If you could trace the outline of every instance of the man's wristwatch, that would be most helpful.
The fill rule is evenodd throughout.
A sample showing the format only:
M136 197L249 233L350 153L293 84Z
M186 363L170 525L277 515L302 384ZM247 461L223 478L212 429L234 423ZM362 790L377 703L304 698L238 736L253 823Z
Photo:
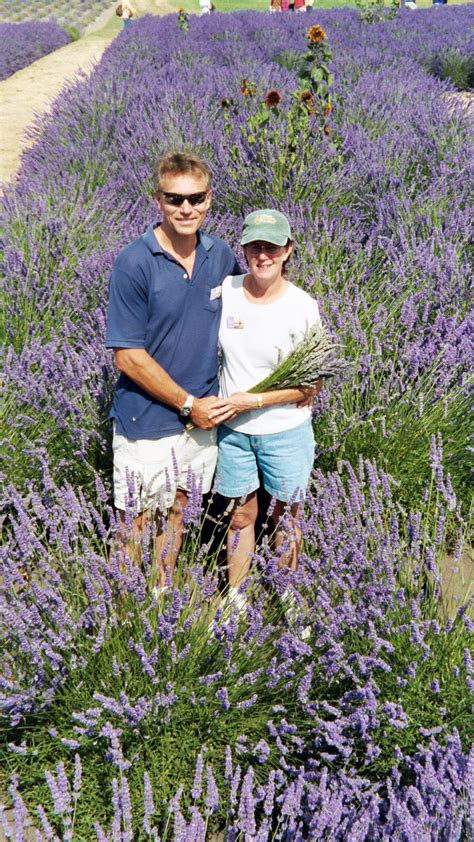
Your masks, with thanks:
M184 403L179 410L179 414L185 417L189 416L192 412L194 396L189 394L186 398Z

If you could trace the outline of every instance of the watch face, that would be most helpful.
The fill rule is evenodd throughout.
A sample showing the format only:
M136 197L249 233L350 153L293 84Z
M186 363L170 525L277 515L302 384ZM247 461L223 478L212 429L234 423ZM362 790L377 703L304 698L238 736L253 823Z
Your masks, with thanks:
M179 414L186 417L190 415L192 411L194 399L192 395L188 395L184 403L179 412Z

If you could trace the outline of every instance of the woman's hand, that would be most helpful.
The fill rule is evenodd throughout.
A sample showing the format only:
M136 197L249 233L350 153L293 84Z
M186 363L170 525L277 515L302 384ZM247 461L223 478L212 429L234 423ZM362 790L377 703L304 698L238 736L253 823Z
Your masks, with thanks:
M221 398L215 401L210 408L208 416L209 420L212 421L215 426L225 421L230 420L247 411L257 409L258 403L258 395L245 392L236 392L226 398Z
M322 389L323 381L319 380L314 387L302 387L265 392L261 395L247 392L235 392L230 397L217 399L209 408L209 420L216 426L224 422L235 418L242 413L260 408L283 404L293 403L300 408L312 405L314 399Z
M319 394L323 387L323 380L321 379L316 382L315 387L299 387L299 389L303 394L302 398L297 401L297 408L311 407L313 403L315 397Z

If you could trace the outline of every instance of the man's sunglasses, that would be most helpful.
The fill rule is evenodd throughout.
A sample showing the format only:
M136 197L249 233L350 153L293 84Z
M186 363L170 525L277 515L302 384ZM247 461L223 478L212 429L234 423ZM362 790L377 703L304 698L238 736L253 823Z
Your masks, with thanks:
M206 199L208 191L185 195L160 191L166 202L168 204L178 207L182 205L186 201L188 201L190 205L195 206L202 204Z

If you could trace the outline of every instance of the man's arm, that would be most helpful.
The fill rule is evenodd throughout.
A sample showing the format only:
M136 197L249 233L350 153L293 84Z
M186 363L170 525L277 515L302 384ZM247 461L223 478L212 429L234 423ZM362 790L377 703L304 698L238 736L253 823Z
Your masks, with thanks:
M168 374L148 353L144 348L114 348L115 360L117 368L153 397L178 410L182 407L189 394L171 378ZM193 408L190 418L194 424L202 429L210 429L215 425L208 417L210 406L217 400L216 395L203 398L194 397Z

